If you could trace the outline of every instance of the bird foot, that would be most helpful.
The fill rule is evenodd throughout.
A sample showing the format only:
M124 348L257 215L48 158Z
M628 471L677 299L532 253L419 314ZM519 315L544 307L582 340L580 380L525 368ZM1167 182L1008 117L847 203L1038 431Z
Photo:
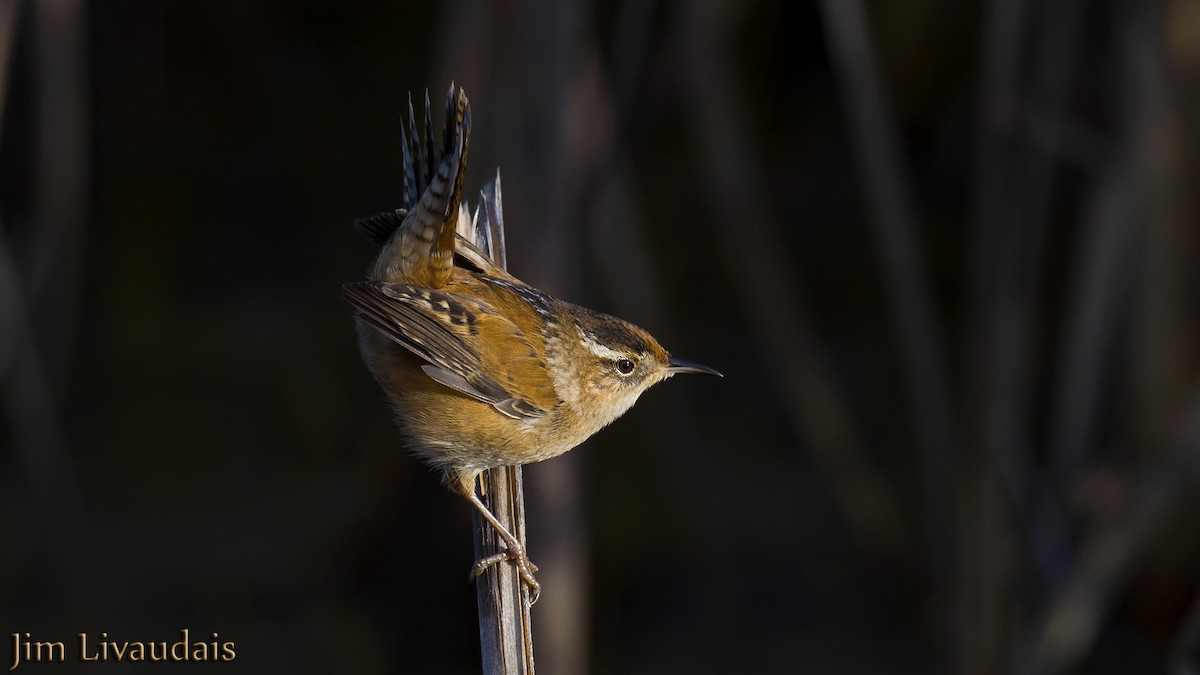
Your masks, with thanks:
M510 559L517 568L523 581L528 587L530 595L529 603L531 606L540 598L541 588L534 575L538 571L538 567L529 559L523 547L506 545L506 551L487 556L476 561L472 567L469 579L473 581L480 576L491 566Z

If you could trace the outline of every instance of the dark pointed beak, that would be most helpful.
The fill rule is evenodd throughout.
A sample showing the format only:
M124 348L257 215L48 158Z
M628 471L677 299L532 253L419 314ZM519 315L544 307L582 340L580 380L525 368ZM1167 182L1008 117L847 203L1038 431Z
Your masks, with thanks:
M682 373L695 373L712 375L723 378L723 375L718 371L710 367L701 364L680 359L673 357L669 357L669 366L665 371L671 374Z

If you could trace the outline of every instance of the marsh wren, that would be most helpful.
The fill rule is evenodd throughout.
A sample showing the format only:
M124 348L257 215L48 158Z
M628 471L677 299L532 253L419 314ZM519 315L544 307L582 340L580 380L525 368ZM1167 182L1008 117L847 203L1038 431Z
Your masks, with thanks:
M536 597L539 586L523 546L494 516L475 493L475 478L487 468L536 462L566 453L628 410L647 388L678 373L721 374L711 368L671 357L648 332L626 321L553 298L513 277L503 268L502 229L498 222L498 175L493 209L478 209L472 218L461 199L472 114L464 90L451 84L446 100L446 119L439 149L435 143L427 94L423 135L419 132L409 100L409 134L402 133L404 172L403 208L358 221L355 227L383 246L365 282L345 284L342 294L355 307L362 357L392 403L400 430L410 449L440 473L445 485L470 501L504 541L507 553ZM486 559L475 566L476 574L493 561Z

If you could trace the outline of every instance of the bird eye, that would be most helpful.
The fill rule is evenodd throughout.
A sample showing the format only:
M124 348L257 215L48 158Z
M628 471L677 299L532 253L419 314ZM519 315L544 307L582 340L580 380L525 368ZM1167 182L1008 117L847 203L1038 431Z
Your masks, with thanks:
M623 375L629 375L635 370L635 363L629 359L621 359L616 362L616 367L619 373Z

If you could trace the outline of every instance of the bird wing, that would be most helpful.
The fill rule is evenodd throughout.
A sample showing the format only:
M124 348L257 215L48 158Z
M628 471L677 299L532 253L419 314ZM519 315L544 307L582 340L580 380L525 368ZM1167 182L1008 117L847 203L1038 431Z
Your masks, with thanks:
M559 402L548 371L533 345L519 328L487 305L460 294L405 284L371 281L343 285L343 294L371 326L426 361L423 371L435 381L478 400L491 404L502 413L515 418L532 418L542 416ZM506 355L503 362L488 364L475 347L480 335L485 335L491 352Z

